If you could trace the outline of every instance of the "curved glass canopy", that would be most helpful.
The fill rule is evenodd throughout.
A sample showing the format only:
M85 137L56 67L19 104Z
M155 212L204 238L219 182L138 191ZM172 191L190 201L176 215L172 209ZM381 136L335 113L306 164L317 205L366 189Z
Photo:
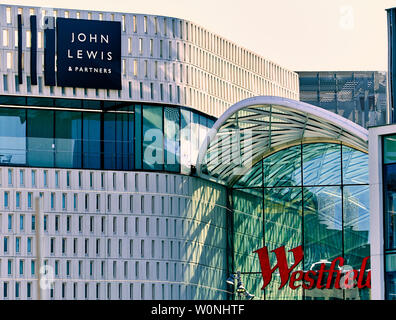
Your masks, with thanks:
M197 162L197 175L214 178L228 185L243 184L245 180L254 180L257 169L255 165L262 159L276 153L277 151L302 144L317 143L338 143L367 153L368 147L368 131L362 127L341 116L309 104L285 98L269 96L261 96L243 100L232 106L217 120L200 149ZM279 170L290 180L289 171L293 169L290 165L295 157L302 155L290 149L283 159L275 159L279 164ZM313 174L325 169L321 163L312 163L312 179L319 179ZM333 173L329 171L321 171L321 178L332 177ZM303 156L307 159L314 156L307 147ZM332 151L328 149L327 156L331 162Z

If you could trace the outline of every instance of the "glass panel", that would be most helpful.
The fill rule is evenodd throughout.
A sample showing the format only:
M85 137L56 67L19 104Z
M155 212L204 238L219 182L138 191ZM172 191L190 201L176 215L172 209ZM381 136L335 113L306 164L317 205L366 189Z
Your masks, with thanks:
M165 169L170 171L179 172L180 170L180 123L179 125L180 117L179 108L174 108L164 107L164 120L165 158Z
M344 188L344 252L345 264L350 266L356 270L360 270L364 258L370 256L369 235L369 186L349 186ZM357 287L349 290L345 290L345 299L362 299L366 300L370 299L370 290L366 288L359 290ZM369 260L365 270L370 269Z
M181 129L180 136L181 152L180 156L181 160L181 172L185 174L190 174L190 167L193 163L191 157L191 112L182 108L180 111L181 119Z
M163 139L163 108L158 106L143 106L143 169L159 170L163 169L164 160Z
M81 154L82 156L82 116L81 112L56 111L55 116L55 163L57 167L74 168L81 168L82 162Z
M316 144L303 144L303 179L304 185L341 185L341 146L336 144L327 144L320 143Z
M142 106L136 104L135 109L135 165L136 169L141 169L142 167Z
M389 254L387 255L386 256L386 271L385 275L386 279L386 299L389 300L396 300L396 254Z
M362 152L352 148L344 146L342 146L342 151L343 173L343 184L369 184L368 171L368 154Z
M342 212L341 187L311 187L309 188L304 188L304 221L303 225L304 229L304 270L309 270L315 267L318 262L330 263L335 258L342 256ZM343 295L342 290L336 289L328 289L324 290L318 289L305 290L305 297L309 299L342 299ZM322 283L326 282L328 278L324 277Z
M384 164L395 163L396 163L396 135L392 135L394 136L388 136L384 137Z
M26 164L26 111L22 109L18 109L0 108L0 165L9 164Z
M384 165L384 184L385 218L385 249L392 249L396 248L396 163L391 165Z
M116 120L116 113L105 113L104 116L104 124L103 122L104 128L104 169L116 169L116 141L115 143L116 138L115 134L117 129L115 129L116 125L115 118Z
M100 113L83 112L83 168L90 168L99 169L101 160L100 151Z
M301 145L282 150L271 155L264 159L264 186L268 187L281 186L301 186Z
M234 186L235 187L260 187L263 185L262 166L262 161L260 161L252 167L247 173L242 176Z
M259 260L257 254L253 252L263 246L263 212L262 189L250 189L246 190L232 190L233 215L234 259L234 271L248 272L261 272ZM246 288L248 289L249 293L254 294L258 299L263 298L262 283L261 274L257 275L242 275L242 279Z
M286 252L302 244L302 188L285 188L269 188L264 189L265 234L265 244L270 251L285 245ZM302 291L301 287L293 291L288 285L279 290L280 283L280 278L278 270L273 275L272 280L265 290L265 296L266 300L291 299L302 299ZM270 263L272 267L277 263L275 254L270 253ZM288 261L293 261L293 253L287 253ZM300 264L292 271L302 270L302 264Z
M54 140L54 111L27 109L27 119L28 125L27 129L28 161L28 166L49 167L54 167L54 147L55 149Z

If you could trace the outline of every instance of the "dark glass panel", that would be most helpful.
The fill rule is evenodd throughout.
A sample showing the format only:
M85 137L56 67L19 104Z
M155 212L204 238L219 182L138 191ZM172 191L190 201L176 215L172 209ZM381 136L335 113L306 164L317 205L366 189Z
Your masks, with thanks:
M27 109L27 122L28 124L27 129L28 163L29 166L47 167L54 167L54 153L55 149L54 138L54 111L46 110L39 110Z
M386 299L389 300L396 300L396 254L392 253L394 254L387 254L386 257L386 270L385 274L386 288Z
M163 131L163 111L162 107L156 106L143 106L143 169L158 170L162 170L164 162L164 154Z
M54 99L52 98L34 97L27 97L27 105L34 106L54 107Z
M24 106L26 103L26 99L25 97L17 96L0 96L0 104L13 105L20 105Z
M101 103L102 105L102 101L98 100L82 100L82 107L86 109L95 109L100 110L102 108Z
M116 114L108 112L104 114L104 143L103 141L104 149L104 169L116 169L116 128L115 130L116 124Z
M135 165L136 169L142 169L142 157L143 159L142 152L142 106L140 105L136 105L135 108Z
M76 108L81 109L82 107L82 100L78 99L54 99L56 108L57 107L72 108Z
M20 109L0 108L0 165L11 164L26 164L26 109Z
M396 135L391 135L393 136L388 136L384 137L384 164L396 163Z
M83 112L83 167L86 168L99 169L101 164L101 159L100 138L100 113Z

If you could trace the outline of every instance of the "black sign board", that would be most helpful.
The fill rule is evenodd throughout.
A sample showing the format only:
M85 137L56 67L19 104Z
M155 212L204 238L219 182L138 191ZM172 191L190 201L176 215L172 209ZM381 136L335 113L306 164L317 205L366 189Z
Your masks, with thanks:
M112 21L102 21L62 18L57 18L57 86L72 87L114 89L121 90L121 26L120 22Z

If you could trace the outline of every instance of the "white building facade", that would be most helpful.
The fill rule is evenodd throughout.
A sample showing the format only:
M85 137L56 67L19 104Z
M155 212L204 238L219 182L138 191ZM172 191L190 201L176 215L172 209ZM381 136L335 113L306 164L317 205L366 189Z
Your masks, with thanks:
M135 14L1 5L0 65L0 299L35 299L37 295L36 227L34 198L40 198L42 216L42 260L52 274L46 275L52 286L43 292L46 299L225 299L230 297L224 280L229 270L227 234L227 187L192 175L199 148L215 120L235 102L255 95L274 95L299 100L298 75L189 21L169 17ZM121 89L65 87L46 85L45 73L46 17L121 22ZM152 145L157 140L146 136L151 129L160 132L160 146ZM154 164L145 158L147 153L155 154L160 160ZM32 15L36 20L36 29L32 28ZM33 81L33 64L37 72Z

